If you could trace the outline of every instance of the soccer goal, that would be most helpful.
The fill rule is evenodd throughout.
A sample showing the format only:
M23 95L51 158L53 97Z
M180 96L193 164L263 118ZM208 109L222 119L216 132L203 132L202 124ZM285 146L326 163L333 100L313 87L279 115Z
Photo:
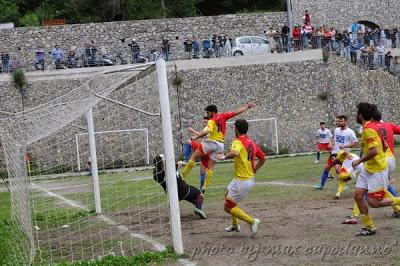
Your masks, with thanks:
M103 170L123 168L131 168L139 166L150 165L149 140L149 133L147 128L115 130L108 131L94 132L96 145L97 156L101 158L106 158L108 157L113 158L108 161L103 161L101 165L98 163L98 169ZM85 166L90 162L90 149L88 133L79 133L75 135L76 148L77 166L77 171L85 170ZM124 146L124 152L117 152L114 147L106 142L111 139L113 139L118 143L115 146L119 147Z
M167 245L172 245L177 253L183 253L180 220L180 213L176 183L175 166L166 67L164 60L158 60L156 64L120 67L110 71L97 74L64 95L34 108L18 113L7 114L0 117L0 141L3 147L11 196L12 220L17 232L15 242L16 257L13 264L19 265L42 264L47 265L67 261L71 262L91 259L109 255L134 255L145 251L164 250ZM166 194L160 185L153 180L153 167L148 166L153 158L160 153L165 154L165 169L168 189L170 193ZM81 172L86 165L90 156L86 175Z
M279 154L279 141L277 123L277 119L274 117L270 118L252 119L245 120L249 123L248 134L258 145L262 150L268 154ZM225 145L225 149L229 149L233 139L235 138L234 125L234 121L230 121L226 123L228 124L225 140L228 145Z

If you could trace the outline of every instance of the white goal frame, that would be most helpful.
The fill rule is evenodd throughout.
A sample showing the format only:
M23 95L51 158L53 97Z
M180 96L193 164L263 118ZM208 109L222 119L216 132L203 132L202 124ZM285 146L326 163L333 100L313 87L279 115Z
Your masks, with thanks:
M275 117L271 117L271 118L251 119L246 119L247 122L254 122L271 121L272 119L275 129L275 144L276 154L279 154L279 143L278 134L277 123L277 119ZM234 124L234 121L230 121L226 123L229 124Z
M148 130L147 128L140 128L138 129L132 129L118 130L106 131L102 131L94 132L95 135L105 134L109 133L113 133L132 132L145 132L146 144L145 154L146 158L146 165L149 165L150 163L149 141ZM80 173L81 169L81 164L79 144L79 137L83 135L87 135L90 133L77 133L79 134L75 134L76 150L77 158L77 164L78 170Z

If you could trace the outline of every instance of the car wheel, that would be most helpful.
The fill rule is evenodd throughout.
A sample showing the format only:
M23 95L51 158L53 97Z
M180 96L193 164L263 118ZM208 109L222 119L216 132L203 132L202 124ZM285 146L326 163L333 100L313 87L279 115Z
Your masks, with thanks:
M236 56L242 56L243 54L243 52L239 51L235 51L233 55Z

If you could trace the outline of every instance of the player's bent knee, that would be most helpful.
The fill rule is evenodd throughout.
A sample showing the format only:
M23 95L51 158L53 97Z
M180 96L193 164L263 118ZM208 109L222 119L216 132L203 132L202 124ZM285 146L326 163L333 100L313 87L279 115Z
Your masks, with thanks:
M237 204L230 199L225 199L225 201L224 210L229 213L230 213L230 212L236 205Z

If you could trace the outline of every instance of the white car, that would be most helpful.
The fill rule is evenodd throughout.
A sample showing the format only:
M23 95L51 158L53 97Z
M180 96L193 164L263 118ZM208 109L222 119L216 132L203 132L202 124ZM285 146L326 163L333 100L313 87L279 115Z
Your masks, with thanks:
M239 37L234 39L232 47L232 53L234 56L243 55L248 55L261 54L270 53L271 51L270 45L267 39L261 37L255 36L242 36L244 37Z

